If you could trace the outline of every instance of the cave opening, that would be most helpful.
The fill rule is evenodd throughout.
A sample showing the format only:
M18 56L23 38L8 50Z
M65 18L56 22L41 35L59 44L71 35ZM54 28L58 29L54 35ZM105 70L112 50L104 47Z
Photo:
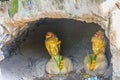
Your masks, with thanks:
M24 33L15 39L17 41L14 43L20 46L15 46L18 48L13 50L15 51L11 51L11 56L10 56L5 60L2 63L2 71L5 76L3 77L6 77L7 75L8 78L12 76L13 79L10 80L14 80L14 78L18 78L17 79L22 77L31 78L40 77L44 76L45 72L45 64L49 61L50 57L45 47L45 34L48 32L52 32L56 34L61 41L62 41L60 50L60 54L71 59L73 61L74 69L77 73L78 72L83 68L83 61L85 56L91 53L93 53L91 43L91 39L94 34L99 30L103 30L104 31L100 26L94 23L87 23L70 19L49 19L47 18L36 21L35 21L28 23L28 27L29 26L25 31L22 32ZM108 65L111 66L111 56L112 58L110 51L109 41L106 37L107 45L106 50L106 54L105 52L108 61ZM107 71L106 76L111 76L112 72L113 71L109 71L112 68L109 68L108 72ZM6 47L3 51L8 55L9 51ZM6 67L4 66L9 66L8 65L12 67ZM19 70L20 70L20 72L16 71ZM7 71L9 68L9 72ZM27 77L30 76L32 77ZM9 47L11 47L10 45ZM8 73L10 74L7 74ZM15 76L17 77L14 77Z

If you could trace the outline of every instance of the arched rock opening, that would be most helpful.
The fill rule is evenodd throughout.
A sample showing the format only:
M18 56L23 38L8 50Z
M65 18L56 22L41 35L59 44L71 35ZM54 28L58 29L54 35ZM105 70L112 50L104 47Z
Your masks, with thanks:
M33 76L39 77L43 77L45 74L45 65L47 61L48 61L50 57L45 47L44 40L45 42L45 36L46 32L51 31L55 33L59 38L62 41L60 54L68 57L72 60L75 68L74 70L77 72L79 72L83 67L83 63L84 57L88 54L92 53L91 42L91 38L94 34L95 32L99 30L103 30L104 31L99 25L92 23L87 23L73 20L67 19L50 19L46 18L44 19L28 23L28 25L29 27L23 31L23 34L18 34L18 37L16 37L15 42L10 43L9 46L3 48L4 54L9 57L5 60L2 62L4 62L2 66L3 74L7 72L8 71L4 69L6 68L5 66L11 65L11 67L7 67L10 71L7 73L11 73L4 76L10 77L12 76L14 80L14 76L16 76L16 78L19 78L23 76L26 77L29 79L30 78L34 78ZM106 74L107 77L112 75L111 64L110 65L111 60L111 55L109 45L109 41L106 37L107 42L106 55L106 56L109 62L109 66L111 66L107 69L109 69ZM21 71L16 73L17 70L19 70ZM25 68L25 67L29 69L27 71ZM13 75L10 75L12 73L13 71ZM29 77L29 78L27 77L30 76L32 77ZM15 68L17 69L13 69L14 68ZM11 57L10 55L11 53ZM24 73L25 72L27 73Z

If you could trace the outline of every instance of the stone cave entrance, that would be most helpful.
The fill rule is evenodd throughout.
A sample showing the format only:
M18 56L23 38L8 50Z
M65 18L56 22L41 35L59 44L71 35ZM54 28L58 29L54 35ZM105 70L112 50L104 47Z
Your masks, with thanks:
M80 72L80 71L83 67L83 62L84 58L87 54L94 53L92 52L91 43L91 38L94 34L95 32L99 30L103 30L104 31L99 25L92 23L87 23L69 19L50 19L47 18L43 19L29 23L28 24L29 28L27 28L24 32L23 30L23 34L16 38L16 43L14 43L20 46L16 46L17 48L12 51L11 50L11 55L5 60L1 63L2 65L1 69L3 73L2 72L4 78L9 78L12 80L40 80L44 77L46 77L45 69L45 65L48 61L50 58L50 57L45 47L45 43L44 45L45 40L45 36L46 32L54 32L59 38L62 41L60 54L68 57L72 60L74 65L74 69L76 72ZM109 41L106 37L107 42L106 55L107 58L109 63L107 64L109 65L108 70L105 75L109 78L112 74L112 66L110 62L111 62L111 55L109 45ZM9 52L9 51L7 48L4 49L5 54ZM8 50L8 52L6 52L7 50ZM55 80L54 77L53 80ZM8 80L6 79L5 79L3 80ZM41 78L39 79L36 78ZM9 47L11 47L10 45Z

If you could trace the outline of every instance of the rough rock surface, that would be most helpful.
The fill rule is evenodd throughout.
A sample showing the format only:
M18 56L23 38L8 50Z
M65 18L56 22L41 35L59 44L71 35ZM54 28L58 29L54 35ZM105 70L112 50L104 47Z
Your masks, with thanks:
M109 39L111 44L110 44L112 55L113 72L113 76L115 76L120 77L120 65L118 61L119 61L120 51L120 29L120 23L119 25L120 17L120 0L58 0L19 0L18 3L18 12L11 18L8 13L9 6L6 5L10 2L9 1L5 2L0 2L0 48L2 49L2 47L7 45L6 43L10 42L16 38L21 32L23 30L24 30L29 27L27 24L29 22L34 21L39 19L48 17L49 18L67 18L74 19L82 21L85 21L90 23L93 22L98 24L105 30L106 34L106 35ZM0 60L3 60L5 57L3 52L4 51L0 50ZM9 0L11 1L13 0Z

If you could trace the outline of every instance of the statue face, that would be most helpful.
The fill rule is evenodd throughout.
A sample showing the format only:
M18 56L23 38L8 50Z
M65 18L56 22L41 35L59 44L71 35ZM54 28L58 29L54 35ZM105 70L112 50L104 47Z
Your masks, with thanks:
M59 53L61 41L59 41L58 37L53 33L52 32L48 32L46 35L46 37L45 44L48 51L51 56L55 56L59 55Z
M59 55L59 46L58 45L53 43L54 44L50 44L49 47L48 51L51 56L55 56Z
M97 40L97 41L92 43L92 47L94 54L100 54L103 53L101 54L105 53L105 42L102 40Z

